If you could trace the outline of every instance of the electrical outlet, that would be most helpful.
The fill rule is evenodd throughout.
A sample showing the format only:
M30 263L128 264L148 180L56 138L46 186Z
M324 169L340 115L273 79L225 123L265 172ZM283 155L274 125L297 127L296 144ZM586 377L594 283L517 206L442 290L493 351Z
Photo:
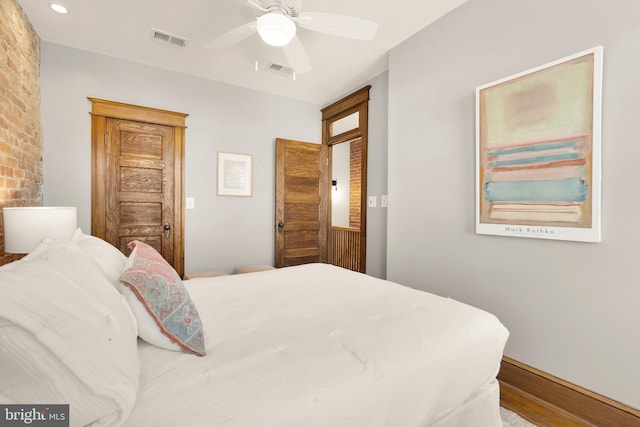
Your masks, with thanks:
M369 196L368 201L368 207L376 207L377 205L377 197L375 196Z

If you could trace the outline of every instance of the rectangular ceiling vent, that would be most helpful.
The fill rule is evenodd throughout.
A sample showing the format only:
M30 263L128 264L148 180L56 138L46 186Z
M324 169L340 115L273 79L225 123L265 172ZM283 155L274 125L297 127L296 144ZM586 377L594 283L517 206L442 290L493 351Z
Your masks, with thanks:
M189 41L188 39L160 30L153 28L151 30L151 39L158 42L171 45L182 48L186 48Z
M268 71L270 71L283 76L290 77L294 74L294 69L288 66L283 65L274 63L268 63L265 69Z

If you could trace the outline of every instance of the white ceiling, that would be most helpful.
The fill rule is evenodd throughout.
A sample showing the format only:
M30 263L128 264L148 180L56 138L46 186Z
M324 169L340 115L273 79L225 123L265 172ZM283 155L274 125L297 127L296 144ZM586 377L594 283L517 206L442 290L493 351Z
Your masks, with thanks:
M269 62L288 65L281 49L264 44L257 34L230 48L219 51L207 51L202 48L217 37L256 18L261 12L246 5L242 0L59 0L70 12L65 16L51 11L46 0L18 0L42 40L124 59L287 97L323 105L338 98L387 69L389 50L418 31L467 0L302 0L302 11L331 13L352 16L378 22L378 31L373 41L352 40L302 29L298 30L298 36L306 49L312 65L311 72L296 75L296 80L263 69ZM151 40L151 27L188 39L187 48L179 48ZM255 71L256 60L261 70Z

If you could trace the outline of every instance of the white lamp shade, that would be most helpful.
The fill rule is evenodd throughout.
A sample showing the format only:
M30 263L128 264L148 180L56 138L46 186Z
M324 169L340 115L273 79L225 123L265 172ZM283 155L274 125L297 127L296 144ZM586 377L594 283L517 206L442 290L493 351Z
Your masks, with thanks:
M257 21L257 31L265 43L274 46L286 46L296 34L296 25L291 19L281 13L271 12L260 16Z
M27 254L34 250L44 238L71 238L77 227L77 211L75 207L8 207L3 209L5 253Z

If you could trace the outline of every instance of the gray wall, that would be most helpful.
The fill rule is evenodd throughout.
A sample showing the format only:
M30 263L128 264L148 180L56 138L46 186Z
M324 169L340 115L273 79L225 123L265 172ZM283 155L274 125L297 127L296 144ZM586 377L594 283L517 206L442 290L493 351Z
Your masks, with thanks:
M367 208L367 251L366 270L367 274L381 278L386 278L387 274L387 214L388 208L381 207L381 195L388 195L387 187L388 129L388 72L385 72L362 85L370 84L369 117L368 129L367 196L377 196L377 206L373 208Z
M195 198L196 210L185 210L185 272L218 269L230 272L236 265L273 263L275 138L280 137L316 143L321 143L321 106L262 93L49 43L43 42L41 48L41 105L43 128L43 189L45 205L69 205L78 207L79 224L86 232L90 231L91 166L89 97L93 97L187 113L185 161L185 196ZM386 191L386 144L387 72L364 84L372 84L370 110L369 186L379 195ZM245 153L253 156L253 198L216 197L216 151ZM367 249L369 254L368 269L373 276L384 277L386 273L386 210L370 208Z
M640 96L640 2L625 0L591 1L579 0L471 0L391 51L389 74L389 146L388 279L473 304L495 313L511 332L505 355L635 407L640 407L640 288L637 281L639 227L635 226L640 203L634 183L640 181L638 130L638 100ZM602 243L585 243L478 235L474 235L475 87L598 45L604 45Z
M215 269L230 271L237 265L254 264L272 264L274 255L274 236L275 138L280 137L317 143L321 142L321 106L253 91L44 42L41 49L41 106L43 125L44 205L70 205L78 207L79 224L86 232L90 231L91 166L89 101L88 96L187 113L185 160L185 196L195 198L196 210L185 210L185 272ZM244 153L253 155L253 197L216 197L216 151Z

